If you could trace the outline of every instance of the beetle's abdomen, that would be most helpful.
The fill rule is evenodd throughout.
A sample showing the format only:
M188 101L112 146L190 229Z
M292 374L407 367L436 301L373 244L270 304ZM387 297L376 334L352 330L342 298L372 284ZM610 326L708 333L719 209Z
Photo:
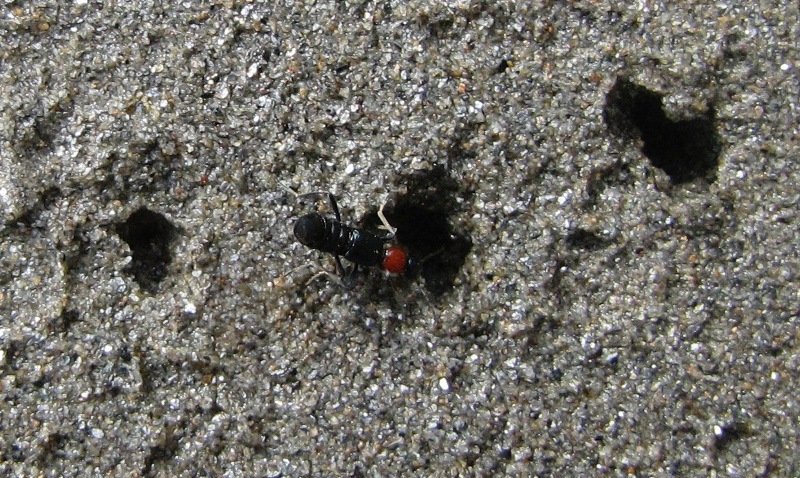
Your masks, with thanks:
M346 252L342 254L345 258L357 264L364 266L376 266L382 264L385 253L384 240L364 230L355 229L342 225L342 228L348 230L350 246Z
M332 219L316 213L312 213L303 216L298 219L294 227L294 234L298 241L307 246L320 251L342 256L354 263L364 266L375 266L381 264L385 255L383 239L368 232L350 227Z

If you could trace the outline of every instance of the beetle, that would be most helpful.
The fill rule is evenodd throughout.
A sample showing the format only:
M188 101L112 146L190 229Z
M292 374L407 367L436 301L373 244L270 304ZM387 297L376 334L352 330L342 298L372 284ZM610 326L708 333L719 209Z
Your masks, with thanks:
M395 242L396 230L389 224L383 213L383 205L379 208L378 215L388 232L384 237L363 229L344 224L334 195L330 192L302 194L303 196L324 194L328 196L335 218L328 217L315 212L304 215L296 220L293 231L295 238L301 243L313 249L333 254L336 262L336 270L346 287L352 287L352 280L359 267L379 267L391 274L403 274L415 269L416 263L406 248ZM342 265L341 256L354 264L349 270Z

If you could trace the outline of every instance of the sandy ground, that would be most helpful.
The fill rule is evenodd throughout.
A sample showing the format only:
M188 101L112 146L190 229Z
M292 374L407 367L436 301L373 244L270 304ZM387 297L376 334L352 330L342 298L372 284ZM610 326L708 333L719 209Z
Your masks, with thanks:
M0 14L0 473L10 476L792 476L800 475L798 389L800 301L797 210L800 199L800 23L797 2L637 2L626 7L610 1L479 2L183 2L77 2L4 2ZM333 256L297 244L291 226L304 213L332 214L326 200L296 195L331 190L338 200L344 223L375 231L377 207L384 203L398 241L419 260L420 273L390 278L375 267L358 272L348 289L333 275Z

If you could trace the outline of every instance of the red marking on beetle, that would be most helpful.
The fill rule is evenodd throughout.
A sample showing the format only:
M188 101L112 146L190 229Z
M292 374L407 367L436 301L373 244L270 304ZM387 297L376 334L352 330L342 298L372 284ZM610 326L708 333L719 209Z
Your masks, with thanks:
M404 248L397 246L391 246L387 248L382 264L382 267L388 272L397 274L401 274L405 271L408 264L408 254Z

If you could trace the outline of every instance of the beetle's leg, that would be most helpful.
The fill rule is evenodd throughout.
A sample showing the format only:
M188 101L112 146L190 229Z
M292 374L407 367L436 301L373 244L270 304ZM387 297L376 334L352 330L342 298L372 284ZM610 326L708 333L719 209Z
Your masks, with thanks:
M328 191L311 191L313 192L301 193L295 193L298 199L308 197L321 197L333 194Z
M336 255L335 254L336 271L340 277L344 278L347 274L347 272L343 265L341 261L340 256Z
M355 283L354 278L357 269L357 265L355 265L350 269L345 269L339 256L334 256L336 264L336 271L332 272L325 270L321 270L312 275L309 279L304 282L306 286L320 277L327 276L332 281L339 284L348 290L353 288ZM290 271L291 274L297 270L307 267L311 267L308 265L304 265ZM288 275L287 273L284 277Z
M382 224L384 229L388 230L388 233L385 239L387 241L394 239L397 229L390 225L383 212L383 210L386 204L386 201L384 201L379 208L377 214Z
M339 209L336 201L334 195L330 192L328 192L329 199L331 203L335 216L336 220L341 223L341 217Z
M358 269L358 265L354 264L352 268L348 272L345 276L343 276L341 281L343 286L347 289L353 289L355 285L355 276Z
M300 194L295 193L290 190L299 199L307 197L315 197L328 196L337 221L341 223L341 217L337 203L334 196L331 192L327 191L317 191Z
M292 188L280 181L276 182L284 189L291 194L297 199L300 195L292 189Z
M315 280L321 277L325 276L329 277L330 280L334 282L341 282L340 278L336 275L328 271L323 270L318 272L309 278L305 283L306 286Z
M331 272L324 270L319 270L304 282L306 286L317 279L321 277L326 276L335 282L341 283L343 282L340 276ZM281 283L296 272L302 269L309 268L314 268L313 264L305 264L295 268L279 277L281 282Z
M336 268L338 275L340 283L347 289L352 289L355 284L355 277L358 270L358 264L353 264L353 266L349 269L344 268L344 267L339 256L337 254L335 257L336 264Z

